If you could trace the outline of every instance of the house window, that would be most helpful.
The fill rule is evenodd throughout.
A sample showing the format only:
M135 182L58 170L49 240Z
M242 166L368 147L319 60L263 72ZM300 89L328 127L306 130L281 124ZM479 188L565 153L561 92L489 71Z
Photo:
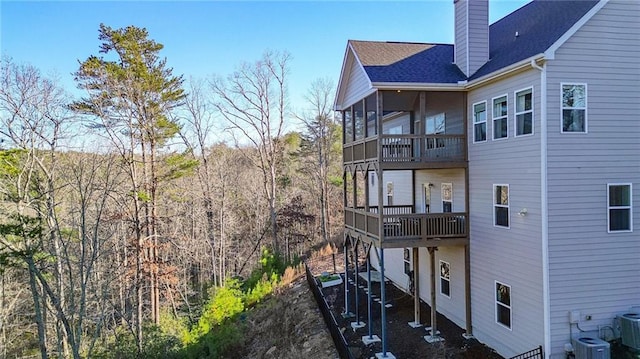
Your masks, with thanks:
M509 228L509 185L494 185L494 225L497 226Z
M496 295L496 322L504 326L509 329L511 329L511 302L510 297L511 287L505 284L495 281Z
M370 136L377 135L377 92L368 96L365 100L366 119L367 127L367 137Z
M445 134L445 113L439 113L439 114L425 118L425 134L428 135ZM440 138L427 138L427 148L444 147L445 145L444 140Z
M344 132L344 138L343 140L345 144L349 143L353 141L353 125L351 107L343 112Z
M386 185L386 192L387 204L388 206L392 206L393 204L393 194L394 190L393 186L393 182L387 182Z
M445 296L450 297L450 264L447 262L441 260L439 263L440 263L440 293Z
M370 173L369 171L370 185L371 187L375 186L376 180L376 172L371 171Z
M608 184L608 232L628 232L632 231L632 212L631 197L632 189L631 184Z
M359 140L365 138L365 125L366 127L365 118L365 114L363 106L364 106L364 101L357 103L353 106L353 116L355 132L354 136L355 140Z
M587 133L587 116L586 112L587 106L587 89L586 84L562 84L562 132L567 133L571 132L578 133Z
M474 142L479 142L486 141L486 101L478 103L473 105L473 112L474 134Z
M441 192L443 207L442 211L443 213L447 213L452 212L452 184L450 183L442 183L441 186Z
M529 135L533 133L533 112L532 87L515 93L515 136Z
M409 248L405 248L404 251L404 272L406 275L410 275L412 271L411 253L411 249Z
M507 105L507 95L506 95L493 99L493 111L492 115L493 121L493 139L500 139L509 137L508 136Z

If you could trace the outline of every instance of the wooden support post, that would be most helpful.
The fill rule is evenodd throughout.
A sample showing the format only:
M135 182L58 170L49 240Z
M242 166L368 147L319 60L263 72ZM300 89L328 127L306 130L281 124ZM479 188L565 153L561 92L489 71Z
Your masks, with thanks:
M356 326L360 326L360 322L359 301L359 273L358 254L358 250L359 240L356 240L353 246L354 264L354 284L355 290L354 288L355 316L355 320Z
M385 277L384 248L380 248L380 266L381 288L380 292L381 300L381 311L382 333L382 356L385 357L387 356L387 334L386 311L386 300L385 281Z
M471 337L473 334L472 330L472 326L471 287L471 281L470 276L471 272L470 267L470 245L468 244L464 246L465 264L465 301L466 323L466 330L465 337Z
M431 337L435 337L437 334L437 316L436 293L436 276L435 253L437 247L429 247L428 249L430 256L430 264L431 268L430 279L431 291L430 289L431 301Z
M419 248L414 246L413 251L413 272L414 306L414 323L416 326L420 324L421 320L420 309L420 299L419 294L420 296L419 285Z

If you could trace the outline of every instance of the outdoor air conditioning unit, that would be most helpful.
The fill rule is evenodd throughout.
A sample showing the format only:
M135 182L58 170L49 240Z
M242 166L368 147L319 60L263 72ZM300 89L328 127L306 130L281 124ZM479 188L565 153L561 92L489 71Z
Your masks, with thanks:
M640 350L640 314L636 313L628 313L620 316L620 322L621 336L622 344L637 350Z
M598 338L586 337L582 337L573 340L573 344L575 352L575 359L611 359L610 354L610 344L607 342Z

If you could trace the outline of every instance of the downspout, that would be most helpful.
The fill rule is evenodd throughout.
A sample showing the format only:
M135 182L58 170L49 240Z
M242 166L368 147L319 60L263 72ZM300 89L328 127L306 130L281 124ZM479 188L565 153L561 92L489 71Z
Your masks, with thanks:
M546 61L541 67L533 60L531 60L531 66L541 72L541 87L540 91L541 95L540 128L540 134L541 138L540 143L541 199L542 243L543 300L544 344L545 358L549 358L551 348L550 325L550 304L549 281L549 242L548 213L548 189L547 166L547 72Z

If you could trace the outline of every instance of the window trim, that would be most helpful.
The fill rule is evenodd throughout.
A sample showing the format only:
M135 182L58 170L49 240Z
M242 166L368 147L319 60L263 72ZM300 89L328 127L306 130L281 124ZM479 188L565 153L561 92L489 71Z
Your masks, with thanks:
M495 280L493 290L494 302L495 322L500 326L513 332L513 304L512 287L505 283ZM507 287L509 290L509 297L510 303L508 306L503 303L498 301L497 294L497 288L498 284ZM510 327L498 321L498 305L502 306L509 309L509 317Z
M487 122L487 102L485 99L484 101L480 101L472 104L472 127L473 139L473 143L480 143L487 142L488 125ZM485 105L485 119L484 121L476 122L476 117L475 106L484 103ZM484 123L485 125L485 139L483 140L476 140L476 136L475 125L477 124L481 124Z
M445 261L443 260L439 260L439 273L440 271L439 278L440 278L439 287L440 287L439 292L441 295L450 299L451 297L451 267L450 262ZM448 279L443 277L442 274L442 265L443 263L447 265L449 269L449 277ZM443 293L442 284L443 279L449 283L449 294L447 294Z
M633 232L633 192L632 183L607 183L607 232L615 234L616 233L629 233ZM630 221L628 230L611 230L610 221L610 213L611 209L629 209L629 219ZM611 207L610 202L610 186L629 186L629 206L617 206Z
M493 226L499 228L510 229L511 220L510 219L510 190L509 184L493 184L492 198L493 204ZM496 222L496 207L507 208L507 216L508 224L507 226L497 225ZM496 187L501 186L507 187L507 205L498 205L496 197Z
M410 248L406 248L406 246L403 250L403 270L405 275L410 276L410 275L413 270L413 260L412 249ZM408 272L407 270L408 267Z
M492 109L491 113L492 123L492 141L498 141L508 139L509 137L508 119L509 115L508 95L506 92L505 94L491 98ZM494 108L495 104L494 101L503 97L505 98L505 102L507 106L506 113L504 116L494 117ZM495 136L495 127L496 129L495 123L496 119L500 120L503 119L507 126L506 136L497 138Z
M442 209L442 213L446 213L444 210L444 203L447 202L451 204L451 210L453 213L453 187L452 183L448 182L450 183L441 183L441 195ZM446 200L444 195L445 193L445 188L448 186L450 189L450 199Z
M534 119L535 114L534 107L535 109L534 102L534 86L530 86L528 87L514 91L514 137L522 137L533 136L535 133L535 117ZM518 135L517 132L518 125L517 120L517 116L521 114L525 114L529 112L531 113L531 133ZM531 92L531 110L519 112L517 111L517 107L518 93L524 92L528 90L532 91Z
M560 117L559 115L560 122L560 134L581 135L588 134L588 88L587 83L571 82L560 82ZM569 107L565 108L563 105L563 87L566 85L573 85L584 86L584 97L585 95L584 103L585 101L584 108L573 107ZM584 131L581 132L577 131L564 131L563 126L563 109L584 109Z

